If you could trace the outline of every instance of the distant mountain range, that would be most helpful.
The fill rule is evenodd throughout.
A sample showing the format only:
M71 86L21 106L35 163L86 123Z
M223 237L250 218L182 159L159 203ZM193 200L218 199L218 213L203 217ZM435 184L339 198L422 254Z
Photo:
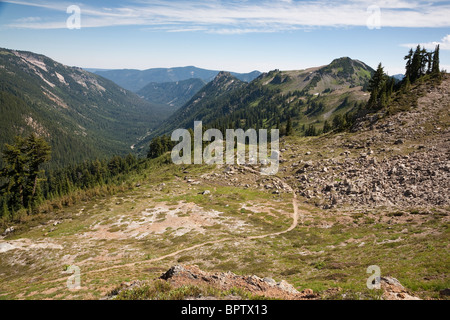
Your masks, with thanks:
M403 74L395 74L397 75L393 75L392 77L397 80L399 81L404 80L402 79L406 76Z
M130 147L149 130L157 126L168 114L167 107L143 100L135 94L98 75L86 71L80 68L65 66L45 56L29 52L0 49L0 150L7 143L13 143L15 135L23 135L33 132L38 133L52 144L52 164L57 165L66 165L70 163L77 163L86 159L99 158L131 152Z
M90 69L86 69L87 71L91 71L114 82L120 86L131 91L136 92L143 88L150 83L161 83L174 82L197 78L207 82L212 81L219 72L219 71L203 69L192 66L187 67L165 68L155 68L144 70L127 69L113 70ZM258 71L254 71L249 73L239 73L231 72L232 75L244 82L250 82L262 73Z

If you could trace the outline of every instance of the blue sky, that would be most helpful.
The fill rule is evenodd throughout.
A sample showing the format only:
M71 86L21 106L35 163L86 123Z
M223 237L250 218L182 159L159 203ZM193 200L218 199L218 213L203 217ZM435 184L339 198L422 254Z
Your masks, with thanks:
M404 72L403 57L411 46L415 47L419 43L432 50L438 42L441 47L441 67L450 70L450 1L394 0L297 1L289 0L256 1L246 0L144 1L60 1L10 0L0 2L0 47L38 52L70 66L113 69L125 68L144 69L158 67L172 67L193 65L204 68L239 72L300 69L327 64L335 58L346 56L363 61L375 68L380 61L390 75ZM68 29L67 21L74 12L67 13L67 8L74 4L80 8L80 29Z

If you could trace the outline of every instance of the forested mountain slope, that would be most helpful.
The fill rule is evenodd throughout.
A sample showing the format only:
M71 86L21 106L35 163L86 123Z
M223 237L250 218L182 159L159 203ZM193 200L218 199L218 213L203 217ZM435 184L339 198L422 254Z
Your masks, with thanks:
M131 151L130 146L149 129L157 125L166 115L166 107L153 104L140 98L135 94L118 86L111 81L78 68L63 65L45 56L29 52L0 49L0 148L6 143L12 143L14 136L35 132L49 141L52 147L52 165L64 165L98 157L106 157L116 154L125 154Z
M151 102L166 105L168 109L174 111L190 100L206 83L204 80L197 78L180 81L160 83L154 82L150 83L137 92L139 96Z

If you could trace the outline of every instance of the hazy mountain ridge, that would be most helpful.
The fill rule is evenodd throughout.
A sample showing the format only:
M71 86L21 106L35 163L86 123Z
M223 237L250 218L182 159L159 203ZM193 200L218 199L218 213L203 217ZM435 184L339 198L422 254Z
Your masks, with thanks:
M183 81L188 79L199 78L206 82L212 81L220 71L210 70L199 68L192 66L185 67L165 68L154 68L145 70L127 69L105 70L107 71L96 70L95 73L113 81L122 87L132 91L136 92L143 88L150 83L155 82L159 83ZM259 71L255 71L248 73L239 73L231 72L232 75L244 82L250 82L261 74Z

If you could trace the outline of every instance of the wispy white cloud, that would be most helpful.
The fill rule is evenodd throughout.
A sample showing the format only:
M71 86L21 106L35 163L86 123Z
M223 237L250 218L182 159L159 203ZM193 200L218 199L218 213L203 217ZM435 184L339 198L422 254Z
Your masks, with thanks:
M423 47L424 47L429 50L434 50L437 45L441 46L440 47L440 50L450 50L450 34L448 34L439 41L436 41L424 43L419 44ZM416 44L402 44L401 46L409 48L414 48L418 45Z
M168 27L164 28L160 28L160 30L165 30L165 31L174 33L179 32L192 32L203 31L207 31L208 29L209 28L201 27L191 27L181 28L171 27ZM155 28L150 29L153 30L155 30Z
M133 25L151 28L165 28L169 32L204 32L226 34L233 34L257 32L275 32L314 27L339 27L366 26L370 14L366 9L375 3L381 10L381 27L450 27L450 4L446 1L437 1L433 2L418 0L407 1L397 0L383 0L311 1L297 1L289 0L267 1L257 3L250 1L238 1L200 0L185 2L187 1L134 1L125 6L107 7L94 7L88 4L80 4L82 17L82 27L88 28L99 27ZM48 29L59 28L65 28L64 16L67 7L73 3L61 2L25 0L6 0L6 2L28 6L33 6L53 10L60 13L59 18L52 17L38 21L31 21L18 20L7 25L13 28Z
M17 19L17 22L26 23L32 23L37 22L42 20L42 18L40 17L23 17L25 18L21 18Z

